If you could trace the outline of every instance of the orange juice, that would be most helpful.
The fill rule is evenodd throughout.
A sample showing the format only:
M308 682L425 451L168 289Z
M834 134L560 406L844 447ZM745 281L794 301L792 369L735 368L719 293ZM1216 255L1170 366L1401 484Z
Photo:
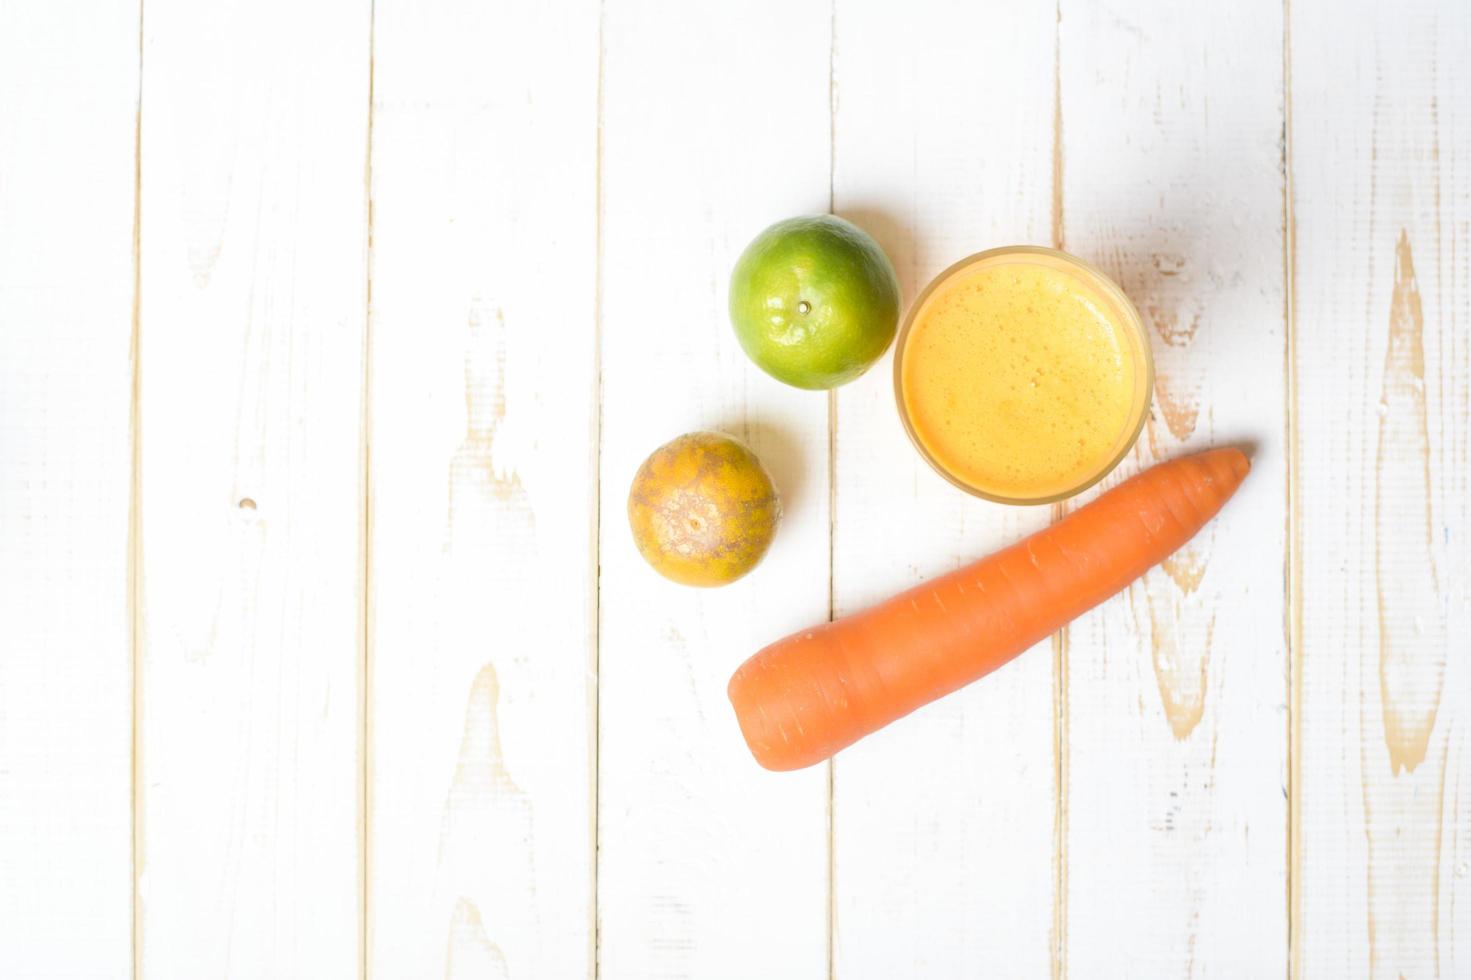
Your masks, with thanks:
M1053 249L1015 247L985 252L962 261L937 277L917 300L900 334L895 361L896 392L907 431L924 457L947 479L974 494L1003 502L1039 503L1063 499L1097 482L1126 454L1138 435L1148 410L1152 370L1146 335L1136 311L1118 287L1090 266Z

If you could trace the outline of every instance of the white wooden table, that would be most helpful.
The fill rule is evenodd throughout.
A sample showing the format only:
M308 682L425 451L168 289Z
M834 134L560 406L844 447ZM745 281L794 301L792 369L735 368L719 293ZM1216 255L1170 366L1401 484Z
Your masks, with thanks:
M736 3L363 0L0 0L0 978L370 978L1471 977L1471 4L1332 0ZM830 397L781 387L743 358L724 315L726 275L743 244L770 220L832 209L871 230L894 258L908 297L953 259L1001 243L1056 243L1114 273L1151 324L1159 377L1148 432L1116 476L1188 450L1231 442L1255 445L1255 470L1238 498L1189 550L1012 666L811 770L769 775L749 760L723 693L731 669L764 642L960 564L1049 521L1050 513L969 500L927 471L898 426L886 363ZM788 519L759 572L723 591L682 590L653 576L632 548L623 513L627 482L645 453L679 432L712 426L747 439L776 473Z

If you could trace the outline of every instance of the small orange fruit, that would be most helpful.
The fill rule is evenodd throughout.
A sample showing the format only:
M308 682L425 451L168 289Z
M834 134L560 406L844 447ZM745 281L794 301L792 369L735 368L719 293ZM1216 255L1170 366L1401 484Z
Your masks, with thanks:
M627 504L629 521L638 550L657 572L676 583L705 587L723 585L739 579L757 565L768 550L780 519L780 503L772 480L758 458L740 442L715 432L694 432L679 437L655 450L643 463L633 481Z

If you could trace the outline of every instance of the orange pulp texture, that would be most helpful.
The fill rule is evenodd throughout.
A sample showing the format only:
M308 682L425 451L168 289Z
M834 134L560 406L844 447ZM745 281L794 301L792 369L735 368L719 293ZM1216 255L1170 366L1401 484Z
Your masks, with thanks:
M1111 467L1133 439L1147 402L1147 365L1139 348L1142 339L1128 331L1120 304L1104 290L1050 256L1034 260L1024 254L974 262L935 282L911 318L901 352L900 393L913 435L937 467L957 482L995 499L1036 502L1069 494L1093 482Z

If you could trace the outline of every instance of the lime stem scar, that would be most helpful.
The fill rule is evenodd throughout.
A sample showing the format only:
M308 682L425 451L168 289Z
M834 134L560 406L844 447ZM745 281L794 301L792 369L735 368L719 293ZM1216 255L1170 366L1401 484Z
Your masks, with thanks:
M797 308L799 314L806 315L811 311L811 304L807 301L803 300L798 303Z

